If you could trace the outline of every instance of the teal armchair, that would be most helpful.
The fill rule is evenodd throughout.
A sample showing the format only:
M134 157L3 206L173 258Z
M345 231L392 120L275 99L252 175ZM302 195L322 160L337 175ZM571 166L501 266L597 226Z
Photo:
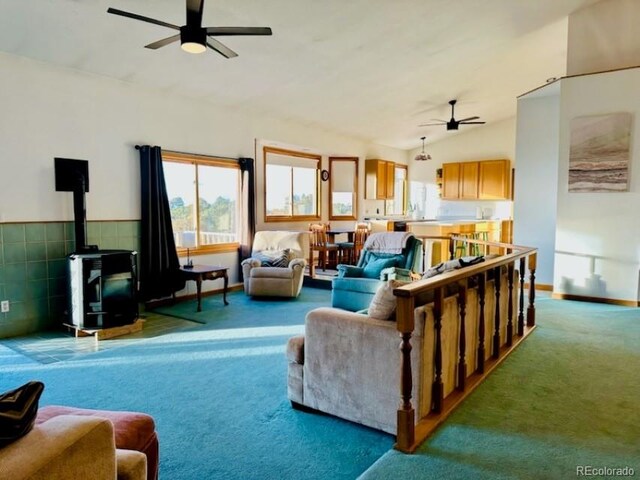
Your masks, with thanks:
M332 280L332 307L353 311L357 311L367 309L376 291L382 282L390 278L409 280L410 271L420 271L422 259L422 241L411 235L400 253L375 250L368 250L366 245L356 266L348 265L338 265L338 276ZM376 235L385 235L389 238L395 235L404 236L405 232L389 232L372 234L370 238Z

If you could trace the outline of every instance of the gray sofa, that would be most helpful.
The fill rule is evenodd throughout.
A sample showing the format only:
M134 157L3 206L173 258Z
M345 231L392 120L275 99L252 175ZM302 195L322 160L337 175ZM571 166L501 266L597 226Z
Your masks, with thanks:
M399 378L400 354L399 348L400 340L395 321L373 319L366 315L335 308L318 308L306 314L305 335L290 339L287 347L288 369L288 396L294 407L308 407L396 435L397 411L400 401ZM413 371L413 404L416 409L416 423L431 412L435 332L434 327L433 303L427 303L414 309L415 329L411 340ZM444 298L442 323L443 369L442 377L445 397L455 389L459 339L459 318L457 293ZM475 354L479 340L478 332L479 320L478 294L475 288L468 288L465 320L467 377L476 370L477 360ZM489 280L486 285L485 324L485 357L490 357L495 311L495 297L494 280ZM502 273L500 304L500 345L506 343L508 293L506 267ZM518 294L517 271L514 271L513 311L516 311Z

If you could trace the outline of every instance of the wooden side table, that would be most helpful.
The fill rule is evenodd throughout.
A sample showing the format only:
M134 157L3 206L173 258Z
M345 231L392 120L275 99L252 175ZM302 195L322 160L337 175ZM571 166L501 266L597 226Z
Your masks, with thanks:
M182 274L186 280L192 280L196 282L197 290L197 312L201 312L201 292L202 282L205 280L212 280L220 278L224 278L223 299L225 306L229 304L226 298L228 283L228 267L211 266L203 265L194 265L192 268L180 267Z

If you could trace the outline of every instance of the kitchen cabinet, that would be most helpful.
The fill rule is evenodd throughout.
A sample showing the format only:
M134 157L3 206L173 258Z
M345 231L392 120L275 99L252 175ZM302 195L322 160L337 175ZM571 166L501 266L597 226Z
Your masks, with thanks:
M442 199L452 199L475 200L479 199L498 200L510 199L510 160L487 160L485 161L447 163L443 164L442 187Z
M367 159L365 162L365 199L385 200L394 198L395 170L395 163L391 161L376 159Z
M479 187L479 199L496 199L501 200L510 198L510 164L509 160L489 160L480 162Z
M442 189L442 199L458 199L459 195L460 163L445 163L443 166Z

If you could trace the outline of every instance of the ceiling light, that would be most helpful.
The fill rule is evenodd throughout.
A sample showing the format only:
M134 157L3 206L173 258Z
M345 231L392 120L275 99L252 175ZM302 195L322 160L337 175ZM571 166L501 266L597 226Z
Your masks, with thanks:
M422 152L416 155L417 156L413 159L416 161L425 161L430 160L432 159L431 155L427 155L424 150L425 144L424 144L426 137L422 136L424 137L421 137L422 143Z
M181 48L188 53L202 53L206 51L206 30L202 28L190 28L187 26L180 27L181 35Z

